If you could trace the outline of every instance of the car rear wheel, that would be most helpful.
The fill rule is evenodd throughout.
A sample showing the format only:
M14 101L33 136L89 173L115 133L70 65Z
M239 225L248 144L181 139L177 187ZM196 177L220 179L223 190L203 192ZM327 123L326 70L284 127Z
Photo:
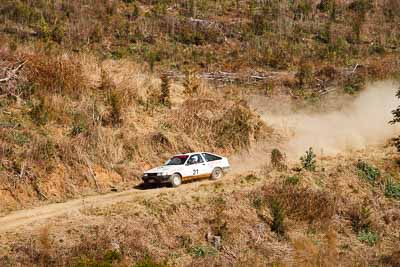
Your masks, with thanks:
M216 169L215 167L211 175L211 179L213 180L217 180L222 178L224 174L223 175L223 170L221 168L217 167Z
M176 174L171 175L170 180L171 186L174 187L179 187L177 186L181 185L182 181L182 179L180 175L176 173Z

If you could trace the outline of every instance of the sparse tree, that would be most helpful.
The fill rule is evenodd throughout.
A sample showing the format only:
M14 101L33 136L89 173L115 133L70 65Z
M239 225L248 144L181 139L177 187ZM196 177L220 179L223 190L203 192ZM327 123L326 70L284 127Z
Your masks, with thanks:
M309 171L315 171L316 169L316 155L313 151L312 147L310 147L306 152L306 154L300 158L303 168Z
M107 71L102 68L101 71L100 80L100 84L98 88L102 91L105 92L107 92L114 89L115 87L115 85L113 81L109 75Z
M170 102L170 78L168 74L167 73L163 73L161 76L161 89L160 102L165 106L170 107L171 103Z
M284 222L285 216L285 214L284 209L282 205L279 201L273 200L270 205L272 218L271 228L271 232L272 231L276 233L280 236L284 236L285 232Z
M277 150L276 148L271 151L271 165L275 168L279 170L285 169L286 166L284 162L285 158L284 154L278 149Z
M187 95L192 95L197 94L198 90L200 86L199 80L196 75L194 71L190 70L189 70L187 71L186 72L185 79L183 84L185 89L184 92Z
M396 109L392 111L393 116L393 120L390 121L390 124L393 124L400 123L400 104ZM400 153L400 136L394 139L396 148ZM396 97L400 99L400 87L397 93L396 92Z
M298 82L299 88L303 89L305 87L313 81L313 65L308 62L304 60L300 64L298 72L296 73L296 77L298 80Z

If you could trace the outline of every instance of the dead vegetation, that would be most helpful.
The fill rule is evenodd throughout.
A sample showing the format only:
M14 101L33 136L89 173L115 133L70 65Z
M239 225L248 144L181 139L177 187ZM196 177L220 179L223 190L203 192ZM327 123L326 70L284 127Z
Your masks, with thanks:
M172 154L200 150L205 150L228 155L251 148L258 140L268 142L272 132L241 98L248 93L271 95L284 93L296 99L314 100L335 90L357 95L370 80L394 77L399 70L399 4L396 0L374 1L361 0L353 1L139 1L23 1L5 0L0 7L0 214L29 206L64 200L87 194L108 192L112 188L124 189L137 184L143 170L162 162ZM283 153L275 149L270 156L273 169L204 186L184 194L169 192L154 199L144 199L107 208L86 210L83 222L66 226L62 224L33 233L16 233L16 238L1 237L0 265L77 266L172 266L237 265L241 266L290 265L320 266L355 265L399 265L398 239L399 225L398 201L400 194L399 168L393 156L369 158L354 163L355 155L346 160L331 158L325 167L319 166L313 151L309 150L302 159L302 168L290 169Z
M10 177L3 180L8 203L3 208L14 206L13 201L22 205L27 202L34 203L38 200L50 200L61 199L93 190L100 192L106 190L110 186L126 186L138 183L142 170L163 161L172 154L192 151L200 149L228 153L249 148L252 143L261 138L266 138L269 131L260 119L255 116L245 104L222 100L223 96L204 84L194 91L197 99L186 99L186 95L181 91L171 91L178 85L171 82L167 76L158 77L146 74L128 63L124 66L113 62L106 62L100 65L84 56L79 62L78 57L69 55L19 54L4 50L3 66L11 66L13 88L6 86L4 90L12 93L1 99L0 122L6 126L0 128L2 149L1 168L4 177ZM25 65L20 68L18 58L24 58ZM131 80L132 72L142 79ZM15 170L13 166L25 166L24 170L19 169ZM112 173L111 178L101 178ZM59 176L56 180L52 180L55 175ZM119 74L112 76L117 70ZM28 194L30 190L36 194Z
M396 266L397 254L396 249L399 221L388 217L395 216L397 202L390 201L384 194L367 190L369 185L360 182L356 173L338 171L338 169L355 169L354 159L338 158L323 171L299 173L303 178L297 183L287 183L285 177L292 175L290 170L253 173L251 183L245 176L231 177L218 183L201 184L201 190L196 186L185 188L184 193L169 190L158 193L156 198L151 194L139 196L131 201L100 208L86 207L82 212L79 223L59 222L47 230L38 231L29 237L20 235L10 243L10 254L18 257L10 257L0 254L0 263L31 265L36 264L67 266L73 265L90 266L102 264L140 266L145 262L159 266L182 266L212 264L228 265L232 264L255 265L290 264L335 266L339 263L344 266L374 263ZM375 203L363 202L360 194L375 195ZM385 160L386 164L385 170L389 172L390 160ZM326 175L323 185L317 179Z

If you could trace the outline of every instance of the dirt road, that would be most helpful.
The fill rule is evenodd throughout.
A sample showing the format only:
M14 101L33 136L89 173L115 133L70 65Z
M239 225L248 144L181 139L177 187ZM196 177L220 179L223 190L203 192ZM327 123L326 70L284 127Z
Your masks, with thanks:
M35 224L35 223L39 223L58 216L78 214L82 208L89 206L96 207L101 207L115 203L128 201L140 196L147 195L156 194L166 190L172 190L169 188L154 188L156 189L147 190L133 189L126 191L101 195L92 196L80 199L73 200L62 203L51 204L31 209L17 211L0 218L0 233L17 230L17 228Z
M82 213L80 212L83 208L92 207L96 208L106 206L121 202L126 202L134 200L137 198L157 196L159 194L165 192L179 192L179 194L185 193L198 189L199 187L214 182L209 180L204 180L202 181L197 181L192 183L184 184L178 188L171 188L165 187L146 189L148 190L138 189L133 189L121 192L115 192L99 195L91 196L79 199L72 200L65 202L46 205L30 209L21 210L13 212L3 217L0 217L0 233L14 232L19 229L32 228L48 223L53 218L61 216L73 217L77 217ZM225 180L229 179L229 175L222 179Z

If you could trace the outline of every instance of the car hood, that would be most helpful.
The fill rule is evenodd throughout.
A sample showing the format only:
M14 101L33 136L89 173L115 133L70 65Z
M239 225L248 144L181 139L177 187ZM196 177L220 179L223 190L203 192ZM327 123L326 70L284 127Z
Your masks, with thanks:
M181 166L179 165L163 165L165 166L160 166L146 171L143 173L159 173L163 172L172 173L177 171L181 169Z

